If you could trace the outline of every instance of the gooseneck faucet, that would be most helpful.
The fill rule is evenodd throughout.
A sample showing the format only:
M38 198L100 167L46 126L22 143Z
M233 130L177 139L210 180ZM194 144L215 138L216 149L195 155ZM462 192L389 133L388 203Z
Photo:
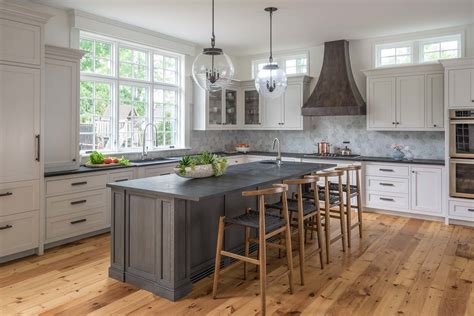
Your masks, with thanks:
M272 145L272 149L275 150L275 146L277 143L277 156L276 161L278 166L280 166L282 163L281 155L280 140L277 138L276 137L273 141Z
M156 127L153 123L149 123L145 126L143 134L143 145L141 157L142 160L146 160L145 159L148 155L148 148L146 145L146 140L147 130L149 126L152 126L152 132L154 128L155 133L157 131L156 128ZM152 142L154 138L152 134Z

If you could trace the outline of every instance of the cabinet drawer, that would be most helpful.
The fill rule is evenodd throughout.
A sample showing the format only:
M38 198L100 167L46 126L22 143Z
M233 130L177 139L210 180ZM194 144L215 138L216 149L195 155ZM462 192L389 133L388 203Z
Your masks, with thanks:
M472 202L471 202L450 201L449 204L449 215L457 218L474 221L474 201Z
M8 61L36 65L40 66L41 56L41 48L40 44L41 38L41 30L39 26L21 23L15 21L0 19L0 33L2 36L2 44L0 47L0 61Z
M144 173L144 177L150 177L164 175L172 173L175 165L167 165L165 166L149 167L145 167Z
M105 228L106 224L106 206L78 213L50 218L46 219L46 236L47 242L57 241L56 240L68 238Z
M46 213L48 218L58 216L69 214L72 214L99 207L106 205L107 197L106 193L107 191L105 188L103 189L83 192L52 197L46 198Z
M367 197L366 202L366 207L379 208L396 211L406 211L409 207L409 200L408 195L399 194L401 195L390 193L383 193L367 192L366 197Z
M392 193L399 193L408 194L409 190L409 180L401 178L384 178L380 177L366 176L366 191L374 191Z
M134 172L132 171L125 171L121 172L110 173L108 183L118 182L131 180L134 179Z
M366 175L374 176L391 177L407 177L408 179L409 173L409 167L407 166L384 165L383 165L367 164L365 169Z
M90 175L81 177L69 178L67 179L49 180L46 183L46 194L48 195L70 193L91 190L99 188L105 188L107 181L107 174L102 174L100 175Z
M0 218L0 257L36 248L39 244L39 211L32 211L14 215L2 216Z
M39 209L39 181L26 181L24 182L20 182L4 184L0 184L0 216L5 215L16 214L22 212L35 210Z

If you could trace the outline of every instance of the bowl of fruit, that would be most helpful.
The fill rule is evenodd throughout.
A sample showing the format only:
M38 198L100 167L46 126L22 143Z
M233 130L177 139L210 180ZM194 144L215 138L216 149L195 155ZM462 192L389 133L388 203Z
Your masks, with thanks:
M101 152L95 151L91 153L89 157L89 161L84 165L87 167L98 168L102 167L121 166L126 166L130 165L130 162L122 156L122 158L112 157L108 157L104 156Z
M248 153L250 150L250 145L248 144L238 144L236 145L235 146L235 150L238 152L244 153Z

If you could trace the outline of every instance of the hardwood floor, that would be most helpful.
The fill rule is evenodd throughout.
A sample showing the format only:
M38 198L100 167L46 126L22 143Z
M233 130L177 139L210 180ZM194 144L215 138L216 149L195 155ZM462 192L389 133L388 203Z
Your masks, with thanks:
M332 245L332 263L321 270L311 241L307 246L308 257L305 264L306 285L302 287L295 278L295 294L289 295L285 277L272 282L285 268L286 258L279 259L270 252L268 256L267 314L340 315L474 315L474 229L458 226L446 226L441 223L385 215L366 213L365 218L365 238L361 241L354 233L352 247L347 253L342 253L340 243ZM189 296L175 303L156 297L150 293L108 278L107 273L109 262L109 236L106 234L49 250L41 257L35 256L0 265L0 315L20 314L66 315L143 314L178 315L184 314L205 315L219 315L224 314L249 315L258 314L259 305L257 273L251 268L249 281L242 281L243 271L242 264L223 269L217 299L211 299L212 276L194 284L194 290ZM298 276L297 259L294 275Z

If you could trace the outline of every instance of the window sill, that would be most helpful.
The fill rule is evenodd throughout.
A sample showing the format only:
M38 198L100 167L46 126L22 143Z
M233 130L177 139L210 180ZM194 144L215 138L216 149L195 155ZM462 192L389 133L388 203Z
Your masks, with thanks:
M140 150L120 151L102 151L98 150L98 151L107 156L114 156L119 157L123 155L123 156L140 154L142 153L142 149L138 149ZM193 148L189 147L177 147L173 148L168 148L158 149L148 150L147 152L148 154L159 153L169 152L182 151L190 150ZM80 153L81 157L86 157L90 155L90 153L82 152Z

